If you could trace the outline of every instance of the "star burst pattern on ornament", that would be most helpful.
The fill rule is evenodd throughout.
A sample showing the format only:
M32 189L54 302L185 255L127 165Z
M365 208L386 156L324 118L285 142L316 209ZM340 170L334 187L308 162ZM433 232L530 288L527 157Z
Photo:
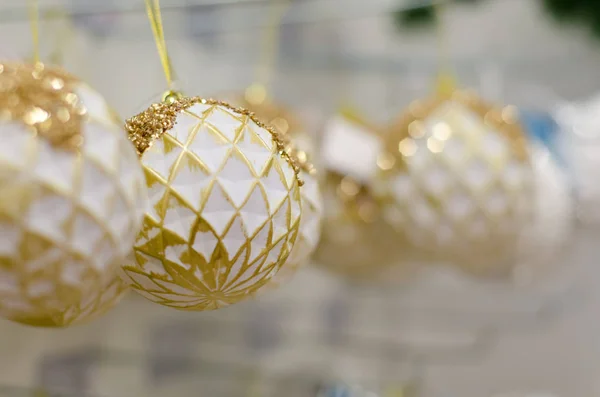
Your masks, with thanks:
M211 310L243 300L266 284L283 266L296 241L301 216L299 169L285 152L277 133L257 121L250 112L237 109L218 101L185 98L173 104L153 105L150 111L164 115L165 128L159 133L152 131L148 113L144 113L129 121L128 128L132 137L153 134L155 140L143 150L142 160L150 193L151 207L146 216L143 229L134 247L134 259L123 268L123 277L136 291L156 303L184 310Z

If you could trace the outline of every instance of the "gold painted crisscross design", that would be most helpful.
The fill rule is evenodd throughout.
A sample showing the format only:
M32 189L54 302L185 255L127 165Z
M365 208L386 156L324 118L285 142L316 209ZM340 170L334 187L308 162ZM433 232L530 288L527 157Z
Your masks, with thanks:
M135 247L135 264L129 264L123 268L125 277L136 291L156 303L185 310L211 310L243 300L266 284L285 262L295 243L298 232L301 208L298 181L294 168L282 157L272 138L271 133L255 123L249 115L237 113L218 104L197 103L178 114L175 126L158 138L142 157L152 204Z
M512 264L518 240L518 233L531 216L531 171L523 134L517 122L497 117L503 113L473 100L456 97L451 101L437 100L425 105L413 106L394 128L393 139L397 162L386 178L405 187L400 193L392 193L393 198L387 200L389 218L419 246L430 249L472 271L480 273L505 273ZM482 167L485 181L482 187L467 178L475 166ZM451 201L460 198L467 207L461 216L449 209ZM448 146L461 145L462 155L450 157ZM495 156L485 148L494 139L496 147L504 148ZM418 151L426 151L424 164L417 165ZM428 220L425 225L419 223L419 210ZM427 180L435 173L441 174L436 181ZM440 233L447 233L453 237L443 240ZM519 178L518 182L513 181L508 172ZM506 204L494 207L494 200ZM392 150L391 139L388 146Z
M49 326L62 326L85 320L96 311L110 307L112 303L103 294L107 283L120 283L114 277L114 271L128 250L127 241L132 241L139 228L138 208L146 191L135 153L125 135L107 108L95 109L106 105L101 98L93 98L81 126L86 138L76 153L56 150L42 140L36 139L32 131L24 125L16 123L5 124L2 129L4 141L13 153L0 150L0 166L6 172L0 173L0 227L7 237L0 253L0 276L9 285L0 289L0 312L5 317L32 325ZM72 84L79 91L94 94L88 87L81 83Z

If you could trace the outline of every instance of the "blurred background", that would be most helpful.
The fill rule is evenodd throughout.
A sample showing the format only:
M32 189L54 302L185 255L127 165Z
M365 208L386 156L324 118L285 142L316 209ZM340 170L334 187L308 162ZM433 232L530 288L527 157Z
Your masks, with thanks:
M433 94L441 56L447 58L460 86L473 88L489 102L518 105L527 134L556 162L573 209L566 224L570 237L534 248L538 251L560 248L538 269L499 280L474 276L453 267L425 266L393 283L366 282L346 275L344 249L327 247L341 264L334 271L307 265L288 283L251 301L215 312L183 313L153 305L133 294L111 312L93 323L63 330L35 329L0 321L0 396L263 396L565 397L600 397L600 270L598 266L600 195L596 174L600 160L600 12L594 1L493 0L445 2L437 21L429 0L291 0L277 26L277 49L265 53L265 41L274 22L269 16L276 0L161 0L165 31L178 87L191 95L222 97L241 92L257 80L257 69L267 66L270 95L294 113L317 148L316 163L328 171L352 173L326 153L350 153L366 139L355 142L329 132L342 107L351 107L372 125L389 125L413 100ZM65 67L98 89L124 119L160 97L166 86L142 0L40 0L42 58ZM28 12L23 0L0 0L0 55L7 59L30 58L32 53ZM391 245L375 248L364 266L377 266L380 255L389 260ZM548 194L541 202L552 202L556 197Z

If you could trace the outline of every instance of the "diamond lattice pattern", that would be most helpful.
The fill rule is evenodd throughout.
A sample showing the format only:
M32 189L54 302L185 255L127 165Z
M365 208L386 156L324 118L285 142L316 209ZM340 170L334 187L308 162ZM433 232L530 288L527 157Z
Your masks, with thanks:
M294 276L298 269L309 261L311 255L315 250L320 239L323 204L318 182L316 176L303 172L302 177L304 184L301 189L302 216L300 222L298 237L293 249L288 259L288 265L284 266L273 278L270 285L277 287L287 282Z
M88 116L82 126L83 145L79 153L57 150L44 140L36 138L25 126L17 122L3 123L0 127L0 203L0 314L10 319L35 325L60 326L85 320L102 305L88 306L89 301L104 302L105 287L113 278L118 265L129 252L140 227L146 194L145 180L136 153L120 124L114 119L103 98L81 83L75 92L88 110Z
M298 180L291 165L280 156L269 132L255 123L251 118L219 105L196 104L179 115L175 127L158 139L142 158L148 184L151 207L145 218L144 226L134 247L135 255L134 262L124 267L124 278L136 291L156 303L185 310L211 310L243 300L267 283L281 268L294 246L300 222L301 208Z
M387 219L402 228L416 245L444 253L457 253L471 258L476 261L485 262L485 258L477 254L501 251L513 243L515 237L530 214L529 199L531 179L531 172L529 163L518 158L514 153L508 138L487 126L477 115L459 103L447 102L440 106L414 130L415 134L406 138L403 160L406 168L398 168L390 180L390 187L393 198L391 207L387 208Z

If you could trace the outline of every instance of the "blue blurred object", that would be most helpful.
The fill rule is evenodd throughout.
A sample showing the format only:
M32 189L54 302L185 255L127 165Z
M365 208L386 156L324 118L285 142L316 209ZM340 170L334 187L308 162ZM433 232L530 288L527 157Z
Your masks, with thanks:
M349 385L342 383L338 383L336 384L324 384L319 387L317 393L317 397L355 397L352 389Z
M559 126L551 114L543 111L532 111L520 109L520 120L524 128L526 133L530 139L535 140L544 145L560 165L564 166L564 160L559 149L557 139L560 132Z
M354 387L348 384L344 383L337 383L335 384L330 384L320 388L317 394L317 397L369 397L376 396L376 394L363 389L359 387Z

